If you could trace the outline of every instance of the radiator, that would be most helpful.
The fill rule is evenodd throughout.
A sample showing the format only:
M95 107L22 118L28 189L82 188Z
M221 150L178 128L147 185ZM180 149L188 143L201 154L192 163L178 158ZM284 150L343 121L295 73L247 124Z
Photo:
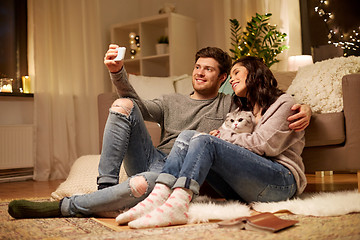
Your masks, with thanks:
M0 182L7 181L16 180L20 180L32 178L33 172L34 163L33 156L33 125L0 125Z

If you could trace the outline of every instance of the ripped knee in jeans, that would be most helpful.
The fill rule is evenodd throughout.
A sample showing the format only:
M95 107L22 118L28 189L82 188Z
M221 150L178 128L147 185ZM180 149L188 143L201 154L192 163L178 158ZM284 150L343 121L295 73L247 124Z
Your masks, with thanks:
M111 110L119 113L123 114L128 117L130 115L131 111L134 106L134 104L131 99L125 98L120 98L116 100L112 103Z
M137 198L138 198L144 195L147 191L149 185L147 181L144 176L133 176L129 181L129 186L131 190L133 196Z

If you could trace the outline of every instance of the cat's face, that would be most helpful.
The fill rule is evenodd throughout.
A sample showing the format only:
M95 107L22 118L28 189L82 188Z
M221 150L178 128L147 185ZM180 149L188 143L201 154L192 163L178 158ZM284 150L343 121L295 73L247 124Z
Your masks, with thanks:
M243 111L234 111L227 114L227 117L224 123L225 127L231 129L235 132L239 133L248 132L252 132L254 125L254 117L252 113L251 112Z

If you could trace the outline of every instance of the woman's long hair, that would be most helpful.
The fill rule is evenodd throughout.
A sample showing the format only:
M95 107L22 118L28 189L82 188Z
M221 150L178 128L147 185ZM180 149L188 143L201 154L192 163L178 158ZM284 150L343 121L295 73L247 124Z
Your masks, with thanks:
M263 115L270 106L270 105L274 103L278 97L284 93L284 92L277 87L277 82L274 76L270 70L265 64L261 58L251 56L247 56L239 59L234 62L232 66L239 64L245 67L248 71L247 79L245 83L247 88L246 99L237 96L233 93L233 101L240 109L252 111L256 103L257 103L262 110L261 115Z

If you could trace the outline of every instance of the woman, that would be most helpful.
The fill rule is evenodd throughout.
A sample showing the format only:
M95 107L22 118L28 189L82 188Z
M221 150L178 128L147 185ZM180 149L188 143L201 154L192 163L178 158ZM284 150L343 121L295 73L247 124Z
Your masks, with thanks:
M289 129L287 118L294 113L290 110L295 101L291 97L277 88L277 82L270 70L261 59L254 57L244 57L234 63L230 74L231 78L230 82L234 91L233 102L242 110L251 110L255 117L256 125L253 133L241 133L217 137L219 131L215 130L208 134L202 134L195 131L185 131L180 134L172 149L161 174L157 178L155 188L147 198L128 211L118 216L116 220L119 224L128 223L131 228L139 228L174 225L186 223L189 204L194 195L198 195L200 186L205 180L227 199L238 199L247 203L258 201L280 201L288 199L303 192L306 185L306 178L304 172L304 166L300 155L304 146L304 131L298 132Z

